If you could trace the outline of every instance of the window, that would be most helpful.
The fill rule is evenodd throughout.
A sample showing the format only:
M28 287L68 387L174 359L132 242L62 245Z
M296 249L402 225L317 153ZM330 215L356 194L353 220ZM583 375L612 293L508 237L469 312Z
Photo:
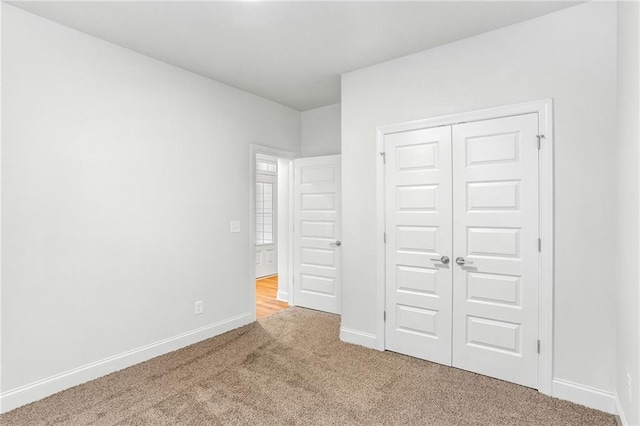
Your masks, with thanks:
M269 160L262 160L258 159L256 163L256 172L259 173L269 174L273 174L275 175L277 171L277 166L276 162Z
M273 205L274 201L273 196L273 184L265 182L256 182L256 245L273 244Z

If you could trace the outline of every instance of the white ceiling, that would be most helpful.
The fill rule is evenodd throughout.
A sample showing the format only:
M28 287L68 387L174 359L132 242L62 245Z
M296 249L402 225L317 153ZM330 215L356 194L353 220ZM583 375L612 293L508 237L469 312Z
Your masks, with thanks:
M302 111L340 102L340 74L506 26L574 5L566 1L461 2L454 1L426 2L168 2L145 1L131 2L96 1L74 2L40 1L8 2L36 14L105 40Z

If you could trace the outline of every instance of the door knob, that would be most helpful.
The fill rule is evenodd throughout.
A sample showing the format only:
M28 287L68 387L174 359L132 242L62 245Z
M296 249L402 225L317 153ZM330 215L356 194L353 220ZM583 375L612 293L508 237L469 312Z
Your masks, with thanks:
M331 245L329 246L334 247L340 247L342 245L341 241L336 241L329 244Z
M450 260L448 256L443 256L440 258L431 258L432 261L437 261L441 262L446 265L447 264L448 264Z
M457 257L456 259L456 263L461 266L473 264L473 262L467 261L463 258L465 257Z

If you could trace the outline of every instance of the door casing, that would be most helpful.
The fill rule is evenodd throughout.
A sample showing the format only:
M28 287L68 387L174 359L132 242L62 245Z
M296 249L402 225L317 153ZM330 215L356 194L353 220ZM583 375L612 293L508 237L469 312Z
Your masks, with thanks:
M553 102L551 98L537 101L466 112L414 121L382 126L377 127L377 159L376 166L377 210L377 266L376 349L385 351L385 272L386 262L384 234L385 224L384 137L389 134L444 126L450 126L468 122L495 119L537 112L539 120L540 145L538 166L539 178L539 224L541 244L539 255L539 287L538 326L540 343L539 366L539 391L550 396L552 392L553 360L553 286L554 282L553 271L554 248L553 219Z

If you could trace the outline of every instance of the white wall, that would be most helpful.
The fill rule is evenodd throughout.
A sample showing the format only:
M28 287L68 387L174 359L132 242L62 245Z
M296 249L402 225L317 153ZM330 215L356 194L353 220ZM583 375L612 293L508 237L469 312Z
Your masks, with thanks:
M640 237L639 229L640 213L639 207L640 167L640 134L638 122L640 118L640 88L639 84L640 50L639 34L640 16L640 5L636 2L618 2L618 154L616 168L618 172L617 181L618 198L616 206L617 244L616 250L617 258L616 270L617 274L617 392L621 409L628 425L640 425L640 352L639 348L640 334L640 275L639 271L640 253L639 249ZM627 374L632 378L632 401L629 400Z
M3 409L92 375L83 370L28 388L22 386L174 336L184 336L174 346L248 322L252 316L249 244L249 146L251 142L299 153L300 114L292 109L201 77L91 37L3 4L2 181L2 381ZM137 360L130 354L92 366L89 371L105 373L112 367ZM240 219L243 232L230 235L229 221ZM204 300L204 315L194 316L194 301ZM168 343L141 353L145 356L169 348ZM199 328L217 324L214 328L196 332Z
M376 126L549 98L555 99L555 237L555 339L554 374L557 378L606 391L604 398L614 399L608 392L615 390L615 243L612 214L615 198L616 70L616 4L592 2L478 36L342 75L343 228L343 327L373 338L376 332Z
M336 104L301 112L301 153L302 157L307 157L327 155L340 154L341 150L341 108L340 104Z

